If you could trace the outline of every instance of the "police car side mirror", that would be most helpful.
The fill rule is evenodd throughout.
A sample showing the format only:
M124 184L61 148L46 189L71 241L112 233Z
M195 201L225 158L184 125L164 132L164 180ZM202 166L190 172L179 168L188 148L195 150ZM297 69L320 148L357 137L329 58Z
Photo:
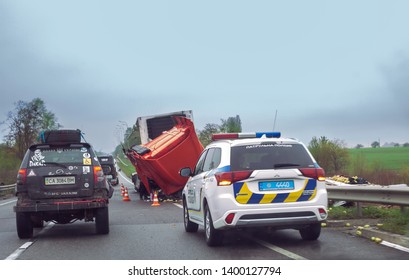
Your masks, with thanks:
M192 172L190 168L188 167L184 167L186 168L182 168L179 172L180 176L185 177L190 177L192 174Z

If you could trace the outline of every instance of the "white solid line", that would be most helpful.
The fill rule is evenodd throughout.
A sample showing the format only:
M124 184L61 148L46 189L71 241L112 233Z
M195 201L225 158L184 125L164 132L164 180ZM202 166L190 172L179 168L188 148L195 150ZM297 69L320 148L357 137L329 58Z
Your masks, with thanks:
M13 200L0 204L0 206L2 206L13 203L17 201L15 198L14 200Z
M172 203L179 208L183 209L183 206L178 203Z
M307 259L301 256L289 251L282 248L274 245L270 243L266 242L262 240L257 239L250 236L246 235L246 237L255 242L269 249L288 257L291 259L298 260L307 260Z
M133 182L129 180L127 176L123 175L122 172L119 172L120 176L128 182L132 184L133 184Z
M383 241L379 244L383 245L399 250L409 253L409 248L407 248L403 246L396 244L386 241Z
M120 161L122 161L120 162L126 166L129 166L119 157L116 158Z

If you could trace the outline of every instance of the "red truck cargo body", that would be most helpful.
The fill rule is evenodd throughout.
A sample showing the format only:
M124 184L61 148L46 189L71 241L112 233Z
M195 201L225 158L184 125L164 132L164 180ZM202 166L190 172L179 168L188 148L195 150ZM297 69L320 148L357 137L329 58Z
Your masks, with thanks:
M189 167L194 168L197 160L204 149L198 138L195 131L194 126L192 121L183 117L173 117L177 124L171 129L164 132L159 136L151 141L143 145L135 146L127 153L128 157L134 165L140 179L149 193L152 191L149 183L149 179L155 182L158 187L162 190L165 195L169 195L180 191L185 185L187 178L180 176L179 170L184 167Z

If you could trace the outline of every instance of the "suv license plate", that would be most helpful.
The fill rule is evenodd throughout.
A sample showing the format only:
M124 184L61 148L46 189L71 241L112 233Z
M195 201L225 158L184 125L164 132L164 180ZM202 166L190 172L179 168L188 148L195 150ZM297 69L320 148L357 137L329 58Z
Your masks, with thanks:
M259 190L261 191L280 190L293 190L294 188L294 182L291 180L287 180L283 181L271 181L259 182Z
M45 185L64 185L75 184L75 177L73 176L67 176L63 177L46 177L45 180Z

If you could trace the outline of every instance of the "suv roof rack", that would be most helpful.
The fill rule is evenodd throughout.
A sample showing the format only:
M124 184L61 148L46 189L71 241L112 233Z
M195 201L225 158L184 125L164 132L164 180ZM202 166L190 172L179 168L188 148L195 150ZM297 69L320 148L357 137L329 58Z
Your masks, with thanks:
M73 130L75 129L68 129L70 130L64 129L66 130L46 130L41 132L38 139L40 143L45 144L55 144L59 143L63 144L70 143L81 143L82 134L80 130L79 129Z

